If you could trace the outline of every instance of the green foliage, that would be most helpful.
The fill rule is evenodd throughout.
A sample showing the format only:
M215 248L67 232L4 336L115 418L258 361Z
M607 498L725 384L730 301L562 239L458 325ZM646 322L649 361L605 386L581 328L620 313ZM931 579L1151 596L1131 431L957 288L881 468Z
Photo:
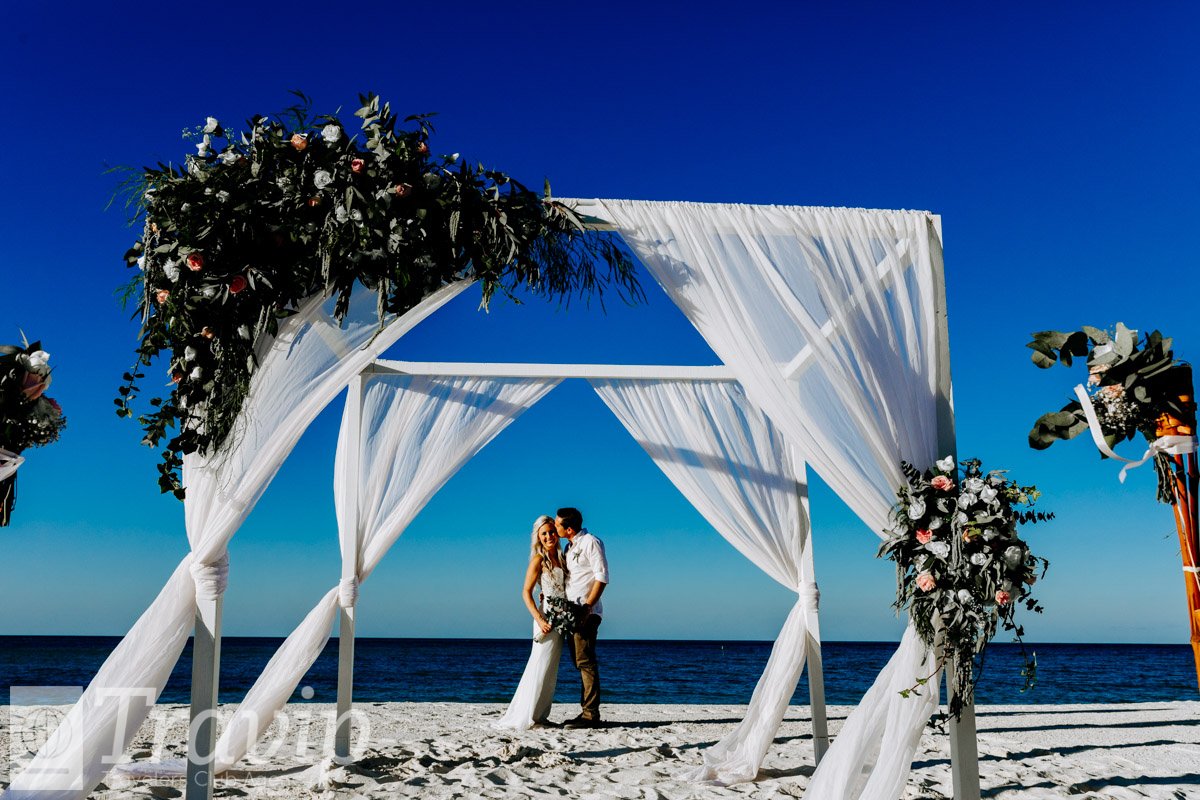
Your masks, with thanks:
M1059 363L1070 368L1077 359L1084 359L1089 373L1087 388L1101 426L1101 435L1110 447L1140 435L1148 442L1158 439L1163 420L1172 419L1194 434L1196 413L1190 366L1175 359L1171 340L1155 330L1140 340L1137 332L1118 322L1112 333L1089 325L1073 332L1037 331L1026 346L1032 350L1032 362L1042 369ZM1036 421L1028 437L1031 448L1043 450L1060 440L1072 439L1088 429L1089 425L1081 403L1071 398L1060 410L1046 413ZM1159 472L1159 500L1173 503L1173 496L1164 475L1160 455L1156 461Z
M484 306L498 292L511 298L520 287L565 302L573 295L598 296L609 286L630 302L642 298L630 259L611 236L585 232L583 220L569 207L535 193L507 175L452 155L434 157L428 144L434 129L428 114L400 118L374 94L360 95L359 132L351 135L337 116L310 114L308 97L296 92L298 102L274 117L253 116L243 133L227 131L213 118L189 134L198 150L179 165L157 164L126 183L126 205L144 232L124 256L128 267L139 269L124 292L142 321L135 368L126 374L116 402L119 416L138 418L146 446L162 447L159 487L183 497L179 473L183 455L220 448L239 413L256 367L255 348L278 332L279 324L311 296L333 296L340 321L356 283L379 293L381 313L401 314L446 284L466 278L480 281ZM152 397L139 413L133 409L147 367L162 358L173 385L168 395Z

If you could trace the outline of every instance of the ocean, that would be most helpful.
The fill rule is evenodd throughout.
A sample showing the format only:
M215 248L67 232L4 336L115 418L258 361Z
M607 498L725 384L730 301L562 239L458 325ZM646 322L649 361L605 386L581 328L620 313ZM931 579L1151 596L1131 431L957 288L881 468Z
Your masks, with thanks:
M995 642L989 649L976 701L983 704L1027 704L1153 702L1200 699L1190 645L1040 644L1025 646L1038 657L1038 683L1024 693L1019 646ZM507 702L511 697L530 651L527 639L407 639L363 638L356 642L355 701L367 702L398 701L433 702ZM746 704L770 654L771 642L607 640L598 641L604 703ZM6 703L12 686L85 686L119 639L110 637L0 636L0 703ZM855 705L895 649L895 642L827 642L823 646L827 703ZM278 638L227 637L222 640L220 702L239 702L282 640ZM332 639L291 700L333 703L336 699L337 639ZM160 702L187 703L189 698L190 643L168 683ZM555 700L565 703L578 702L579 680L565 651ZM792 702L808 703L807 680L802 678ZM305 687L311 687L311 698L300 694Z

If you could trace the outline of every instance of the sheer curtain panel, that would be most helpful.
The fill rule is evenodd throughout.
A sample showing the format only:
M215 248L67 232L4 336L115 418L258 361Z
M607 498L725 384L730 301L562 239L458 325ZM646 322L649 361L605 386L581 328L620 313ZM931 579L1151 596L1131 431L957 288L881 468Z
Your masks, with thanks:
M119 759L160 694L192 630L198 596L212 598L224 592L228 571L227 545L312 420L345 387L349 380L407 331L470 285L467 281L442 288L400 318L379 320L377 296L360 286L354 291L346 318L340 325L333 319L333 299L312 299L281 324L278 336L260 344L259 363L245 405L226 443L212 457L186 456L182 475L187 492L183 514L190 550L154 601L106 660L80 699L33 759L4 792L3 799L67 800L86 797Z

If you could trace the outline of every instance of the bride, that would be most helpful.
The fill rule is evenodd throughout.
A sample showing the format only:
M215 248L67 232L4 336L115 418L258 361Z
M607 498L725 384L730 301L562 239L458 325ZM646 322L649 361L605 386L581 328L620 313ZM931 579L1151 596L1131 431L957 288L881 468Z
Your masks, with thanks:
M556 686L559 660L563 642L561 634L552 627L545 614L552 598L561 603L565 601L565 565L558 545L559 539L553 517L543 515L538 517L533 526L531 556L523 587L523 599L534 620L534 640L532 651L516 692L505 713L494 725L495 727L522 730L547 721ZM540 584L542 604L540 608L534 599L533 589Z

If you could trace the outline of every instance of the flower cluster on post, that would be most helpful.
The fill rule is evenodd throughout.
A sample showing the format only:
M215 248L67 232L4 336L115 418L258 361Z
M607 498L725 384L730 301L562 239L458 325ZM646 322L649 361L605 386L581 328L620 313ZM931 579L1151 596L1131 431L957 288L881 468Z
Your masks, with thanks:
M46 445L57 440L66 424L66 419L58 402L46 394L52 380L52 371L49 365L50 354L43 350L40 342L26 343L19 345L0 345L0 448L16 455L29 448ZM8 525L15 496L15 474L0 482L0 526Z
M1034 333L1027 347L1031 349L1033 363L1040 368L1051 368L1056 362L1070 368L1076 359L1085 359L1088 371L1087 394L1094 408L1102 437L1110 447L1140 435L1149 443L1167 436L1196 436L1197 412L1191 366L1175 360L1171 340L1155 330L1140 340L1137 332L1118 322L1112 332L1089 326L1073 332L1045 331ZM1029 435L1029 445L1035 449L1046 449L1056 441L1071 439L1089 428L1089 424L1081 403L1074 398L1058 411L1041 415ZM1158 500L1173 505L1176 501L1172 487L1171 462L1167 455L1159 453L1154 460L1158 476Z
M879 554L896 562L898 579L896 609L907 609L922 640L936 653L939 667L950 666L960 691L951 701L950 714L957 717L972 696L987 645L1000 627L1014 633L1019 641L1024 631L1014 618L1020 605L1035 613L1043 610L1031 594L1031 587L1048 566L1047 560L1034 556L1017 531L1020 524L1049 520L1054 515L1031 510L1039 495L1036 487L1019 485L997 471L983 473L980 460L968 459L957 466L951 456L937 461L933 469L922 472L906 462L901 465L908 484L899 493ZM1026 658L1026 688L1034 681L1034 661Z
M127 186L143 235L124 256L137 272L127 291L142 321L135 367L126 374L117 399L118 414L129 418L147 368L161 357L169 392L152 398L138 416L147 446L162 446L159 487L183 497L178 471L184 454L220 448L237 418L256 368L255 351L310 296L335 296L337 318L343 318L356 283L378 292L381 314L402 314L440 287L460 279L479 279L485 305L497 290L511 297L520 286L559 299L600 292L607 283L631 300L642 296L630 259L610 235L585 233L584 220L569 208L530 190L505 174L463 161L458 155L434 156L429 141L433 129L427 114L400 119L374 95L360 96L360 130L351 133L336 116L309 116L307 97L279 117L253 116L243 133L230 132L211 116L195 132L197 149L179 165L160 165L137 172Z

